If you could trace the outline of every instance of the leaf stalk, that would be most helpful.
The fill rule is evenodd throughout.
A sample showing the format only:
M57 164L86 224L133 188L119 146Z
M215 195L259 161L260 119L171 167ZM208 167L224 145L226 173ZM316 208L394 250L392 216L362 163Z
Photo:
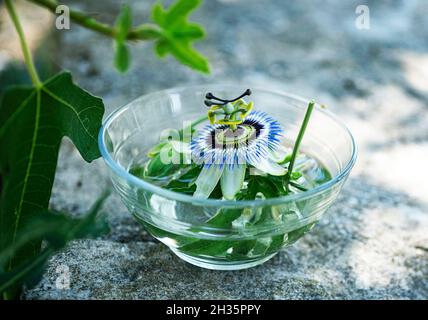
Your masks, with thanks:
M107 36L112 38L116 37L117 32L116 28L104 23L98 21L92 17L82 12L70 9L70 19L76 23L86 28ZM158 38L160 35L160 28L154 24L149 23L145 23L138 26L129 30L125 38L128 40L150 40ZM27 0L47 9L56 15L56 9L59 4L55 1L51 0Z
M315 103L314 101L310 101L309 103L301 126L295 143L293 147L292 153L288 167L288 169L287 174L286 174L284 183L285 185L286 191L289 192L289 187L292 173L295 162L300 146L302 140L305 132L314 107Z
M41 82L34 64L31 52L26 41L24 32L14 6L11 0L5 0L6 7L9 14L11 18L19 37L22 49L25 62L32 81L36 88L42 88L42 82Z

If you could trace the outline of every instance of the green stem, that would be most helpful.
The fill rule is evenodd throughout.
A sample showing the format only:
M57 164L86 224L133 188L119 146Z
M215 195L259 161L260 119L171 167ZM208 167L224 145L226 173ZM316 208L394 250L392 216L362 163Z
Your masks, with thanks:
M77 23L82 26L112 38L114 38L116 34L116 29L110 25L102 23L84 13L70 9L69 11L71 20ZM126 40L148 40L158 38L160 34L160 29L154 24L147 23L139 26L130 30L126 36ZM60 4L53 0L27 0L29 1L46 8L52 12L52 13L56 14L56 9L58 6Z
M289 192L289 188L290 180L293 169L299 148L305 132L311 115L314 108L315 103L314 101L310 101L307 108L304 119L301 126L295 143L293 149L288 168L287 174L286 174L284 183L285 185L286 191Z
M202 116L194 121L192 121L191 126L193 127L199 124L208 120L208 118L205 114L204 116Z
M179 131L180 136L182 136L184 132L198 125L199 124L208 120L208 116L206 115L205 115L191 122L191 124L185 128L180 130Z
M11 0L5 0L7 10L11 18L19 37L24 57L25 63L33 83L36 88L40 88L42 85L35 67L34 64L31 53L27 44L23 30L14 6Z
M186 132L191 131L193 127L197 126L199 124L208 120L208 116L206 115L204 115L194 121L192 121L190 125L184 128L179 130L178 132L181 139L183 139L185 131Z

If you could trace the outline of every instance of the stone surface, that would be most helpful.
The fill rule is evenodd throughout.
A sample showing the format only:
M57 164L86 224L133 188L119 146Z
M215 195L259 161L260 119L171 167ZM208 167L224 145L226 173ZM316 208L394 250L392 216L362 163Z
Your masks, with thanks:
M43 280L33 289L24 293L27 299L96 298L122 299L127 298L152 299L242 298L249 299L334 299L338 298L355 299L428 299L428 172L425 165L428 158L428 2L421 0L366 1L371 13L370 30L360 30L355 27L357 1L206 0L194 18L206 26L208 38L197 45L211 60L213 72L208 76L202 76L185 68L172 59L160 60L153 58L151 44L139 43L132 48L133 62L129 73L120 76L112 67L111 41L74 25L71 30L58 32L59 65L63 68L70 69L78 83L92 92L103 97L109 112L142 94L177 85L218 82L239 83L288 91L323 102L349 125L359 145L359 160L338 201L333 205L327 218L310 233L292 247L281 251L276 257L263 265L249 270L230 272L210 271L191 266L177 258L165 247L150 237L132 218L114 194L108 201L107 210L113 233L104 239L73 242L66 250L52 258ZM52 207L78 215L85 211L108 182L102 160L86 165L68 141L63 143L51 203ZM77 8L98 13L98 19L111 22L119 6L119 2L111 1L75 1L70 4ZM71 278L70 289L56 289L58 266L69 266ZM150 2L132 1L136 21L147 19Z

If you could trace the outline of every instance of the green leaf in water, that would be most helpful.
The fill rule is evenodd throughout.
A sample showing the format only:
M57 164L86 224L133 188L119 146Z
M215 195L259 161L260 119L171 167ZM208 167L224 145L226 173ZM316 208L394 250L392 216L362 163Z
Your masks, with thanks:
M282 177L278 176L273 176L269 175L265 176L253 175L247 178L248 183L247 188L241 191L237 196L237 200L243 200L245 199L252 200L256 199L257 194L262 194L266 198L272 198L281 196L286 194L285 190L283 186Z
M156 145L151 148L147 153L148 157L152 158L159 154L166 145L169 144L169 141L163 141Z
M208 240L202 239L185 245L180 247L180 251L184 252L190 255L201 255L214 256L222 254L234 245L234 241L214 240Z
M290 180L297 180L302 177L302 173L297 171L293 171L290 175Z
M315 226L316 222L313 222L288 233L288 243L291 244L295 242L308 232Z
M178 178L172 180L164 187L169 190L186 194L191 195L196 191L196 187L195 182L202 169L201 166L195 166L191 168L186 172Z
M221 208L218 213L211 218L205 223L208 225L214 227L227 229L232 227L232 222L241 216L243 210L239 209L235 209Z
M162 162L161 154L158 154L152 158L149 162L146 168L145 176L153 178L163 178L168 176L172 174L179 169L180 166L172 163L165 164L163 160Z

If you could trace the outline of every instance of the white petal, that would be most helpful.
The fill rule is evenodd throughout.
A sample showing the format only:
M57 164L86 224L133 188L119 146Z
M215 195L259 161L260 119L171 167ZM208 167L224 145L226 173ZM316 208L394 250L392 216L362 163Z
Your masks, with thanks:
M269 158L263 158L258 162L250 162L250 164L257 168L259 170L266 173L271 174L269 175L281 176L286 174L287 170Z
M217 165L211 165L211 166L203 168L197 179L195 183L197 187L195 192L193 195L194 197L204 199L208 198L214 189L218 182L224 170L225 166L221 167Z
M226 166L224 170L223 174L221 178L221 187L222 193L224 198L228 200L233 200L236 194L241 190L244 180L245 176L246 166L244 165L236 165L232 167Z

